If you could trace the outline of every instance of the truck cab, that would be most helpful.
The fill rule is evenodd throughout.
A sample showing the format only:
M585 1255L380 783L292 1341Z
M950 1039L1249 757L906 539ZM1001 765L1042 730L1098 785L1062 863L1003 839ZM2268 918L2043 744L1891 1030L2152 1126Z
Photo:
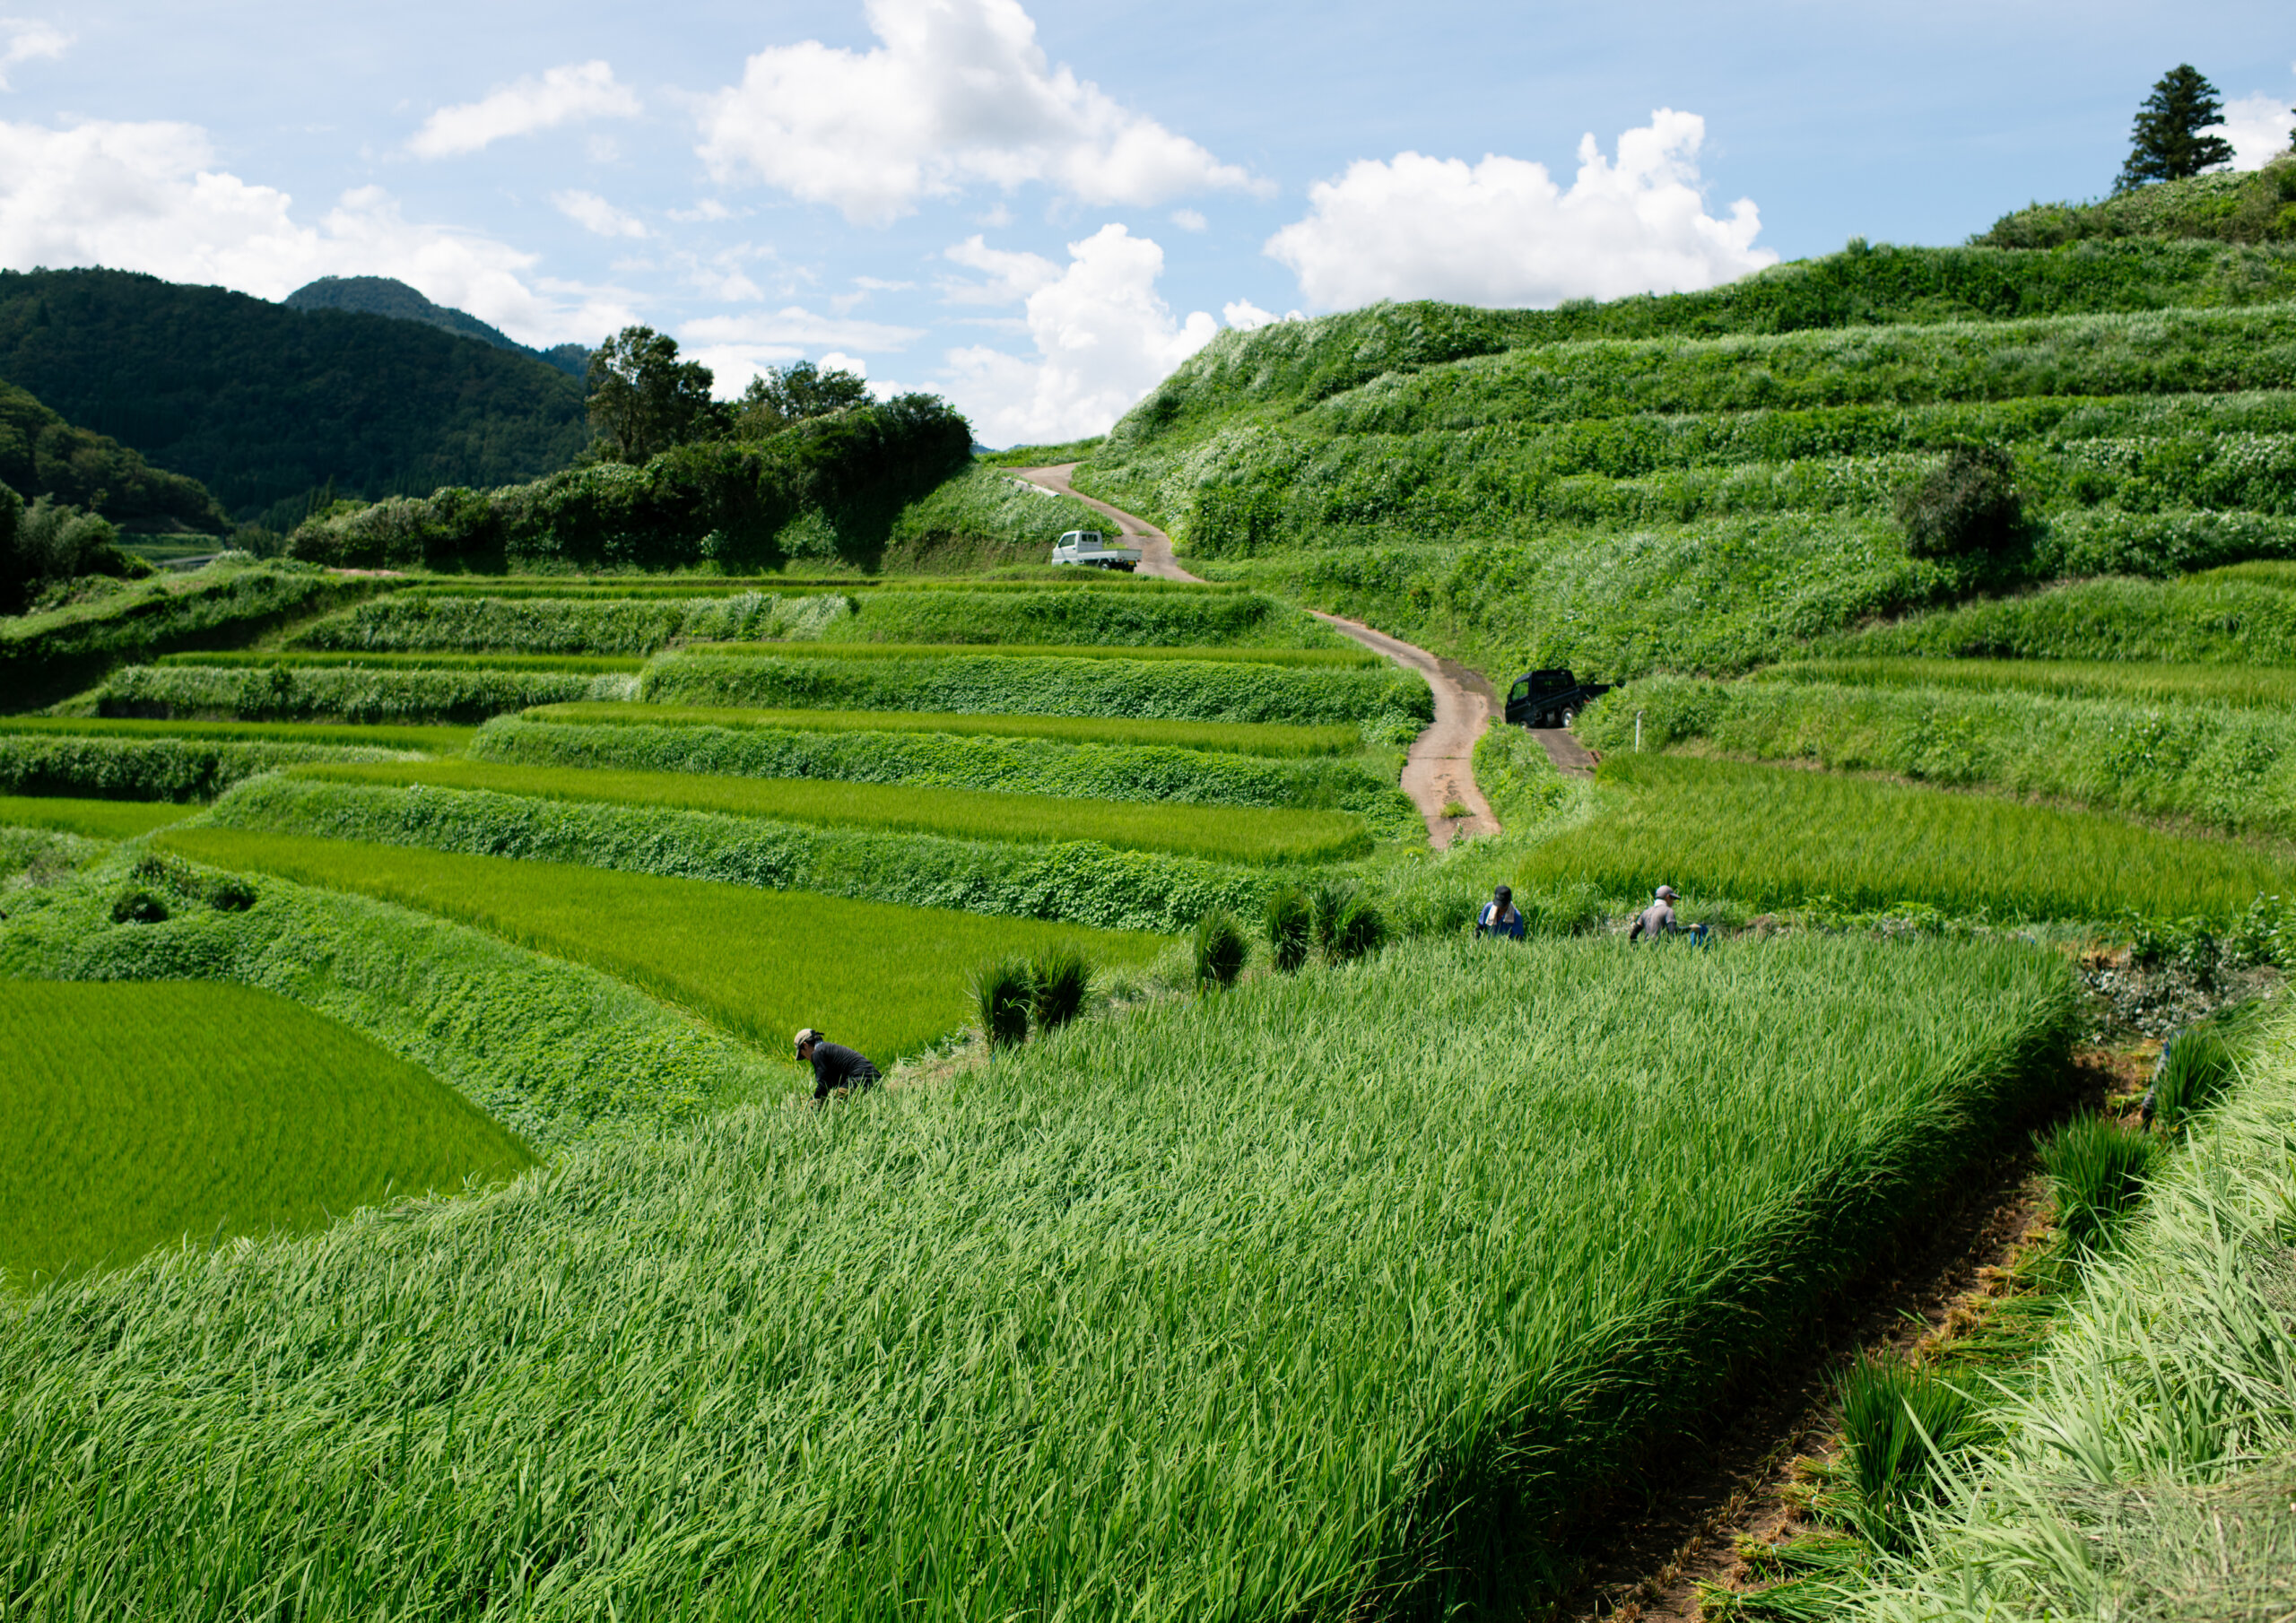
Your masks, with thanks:
M1112 543L1109 537L1098 531L1074 531L1065 533L1055 545L1050 560L1053 565L1069 565L1133 571L1141 559L1140 550Z
M1563 667L1535 671L1517 678L1507 690L1504 716L1508 725L1533 728L1568 728L1573 725L1578 711L1595 699L1610 690L1612 684L1578 682L1572 671Z

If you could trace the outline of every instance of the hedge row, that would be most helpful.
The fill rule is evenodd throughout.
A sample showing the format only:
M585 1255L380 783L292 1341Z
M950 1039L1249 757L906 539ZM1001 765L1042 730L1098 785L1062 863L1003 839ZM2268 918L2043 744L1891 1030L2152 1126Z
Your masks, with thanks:
M1838 770L1882 772L1939 784L1983 786L2148 816L2189 818L2233 832L2296 837L2296 718L2281 710L2055 698L2026 691L1974 691L1781 681L1726 682L1652 676L1609 695L1580 718L1580 731L1598 749L1631 748L1635 714L1642 713L1646 750L1696 740L1729 754L1769 760L1815 760Z
M474 759L533 765L949 786L1118 801L1341 810L1367 815L1378 838L1406 838L1420 828L1417 815L1402 792L1352 760L1285 760L1176 748L1065 743L1048 740L911 733L816 732L701 726L583 725L503 718L489 723L465 752Z
M1001 916L1062 921L1114 929L1182 933L1215 907L1256 915L1265 890L1283 874L1177 855L1117 850L1092 843L1033 846L969 841L915 834L850 832L746 818L438 788L378 788L270 777L247 784L215 804L207 820L216 826L566 863Z
M639 678L622 674L597 675L492 670L381 669L351 666L274 666L243 669L184 665L142 665L117 672L98 698L104 716L209 716L247 720L335 720L383 723L473 723L537 705L587 699L631 699Z
M1343 641L1304 612L1256 593L1135 594L1051 588L1031 591L881 592L857 603L854 618L828 626L823 634L829 640L899 643L1004 644L1085 644L1107 647L1340 647Z
M9 929L0 933L0 975L79 980L227 980L267 988L338 1020L427 1069L540 1149L557 1148L595 1134L691 1121L729 1101L785 1089L784 1072L749 1049L603 974L513 946L485 933L382 902L313 889L263 873L250 876L257 904L245 912L186 906L162 924L116 925L109 914L133 854L122 854L65 884L12 896Z
M1397 669L1301 669L1246 663L951 655L944 657L858 660L802 657L672 655L652 665L641 679L639 697L651 702L805 708L930 710L1290 723L1361 722L1391 716L1425 722L1432 718L1432 692L1419 676Z
M840 594L772 595L752 591L725 596L609 599L408 595L368 603L319 621L299 635L292 646L315 650L510 652L535 654L653 654L674 641L813 638L856 608L856 599Z
M61 736L44 734L0 734L0 794L78 795L116 800L184 802L210 800L245 778L287 765L327 761L387 761L416 759L407 752L380 748L285 742Z

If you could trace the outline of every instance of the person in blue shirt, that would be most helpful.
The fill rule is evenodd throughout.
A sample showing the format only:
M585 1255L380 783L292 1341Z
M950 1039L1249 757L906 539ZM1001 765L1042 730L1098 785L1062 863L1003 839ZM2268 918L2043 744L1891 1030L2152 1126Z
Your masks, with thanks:
M1478 918L1476 931L1478 937L1492 935L1504 936L1519 941L1525 938L1526 927L1523 916L1512 903L1511 888L1502 884L1496 888L1492 900L1484 907Z

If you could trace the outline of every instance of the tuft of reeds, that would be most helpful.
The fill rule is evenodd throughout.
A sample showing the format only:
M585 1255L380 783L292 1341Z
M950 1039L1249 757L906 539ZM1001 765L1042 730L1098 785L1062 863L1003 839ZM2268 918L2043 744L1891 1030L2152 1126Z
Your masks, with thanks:
M2159 1141L2107 1117L2084 1116L2061 1124L2039 1143L2041 1162L2049 1180L2059 1228L2070 1244L2085 1250L2100 1249L2142 1195L2163 1153Z
M2213 1020L2193 1026L2174 1037L2152 1085L2153 1119L2166 1130L2175 1131L2216 1101L2234 1078L2236 1068L2235 1046Z
M1248 941L1232 916L1222 909L1205 915L1196 928L1192 942L1196 975L1199 984L1226 987L1232 985L1242 971L1248 956Z
M1265 903L1265 917L1274 965L1281 973L1294 974L1306 963L1314 945L1314 912L1308 897L1295 885L1285 884L1270 890Z
M1028 1035L1033 987L1027 960L1009 958L992 960L974 972L970 988L983 1034L991 1048L1013 1047L1024 1042Z
M1385 944L1388 933L1385 916L1370 899L1359 894L1352 896L1343 904L1333 922L1326 950L1333 962L1347 962L1368 955Z
M1835 1380L1845 1446L1846 1498L1831 1506L1874 1548L1894 1551L1904 1547L1913 1508L1931 1499L1935 1466L1967 1445L1974 1429L1979 1408L1973 1399L1933 1372L1899 1358L1873 1358L1862 1354Z
M1030 1012L1039 1033L1057 1029L1071 1022L1081 1013L1091 989L1090 968L1081 954L1067 947L1055 947L1033 955L1026 964L1030 985Z

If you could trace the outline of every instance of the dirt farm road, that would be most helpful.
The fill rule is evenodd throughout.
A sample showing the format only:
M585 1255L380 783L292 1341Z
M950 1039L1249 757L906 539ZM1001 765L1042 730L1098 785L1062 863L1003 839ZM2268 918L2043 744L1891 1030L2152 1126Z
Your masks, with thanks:
M1340 634L1426 678L1435 697L1435 719L1410 746L1400 785L1424 819L1431 846L1442 850L1461 834L1487 835L1498 832L1499 825L1474 777L1473 748L1492 720L1496 696L1484 681L1463 667L1353 621L1310 610ZM1138 545L1143 554L1137 572L1165 579L1198 581L1175 561L1170 537L1145 520L1074 490L1069 482L1076 463L1014 470L1021 478L1080 501L1114 520L1129 544ZM1455 804L1466 809L1464 817L1446 816L1446 808Z

